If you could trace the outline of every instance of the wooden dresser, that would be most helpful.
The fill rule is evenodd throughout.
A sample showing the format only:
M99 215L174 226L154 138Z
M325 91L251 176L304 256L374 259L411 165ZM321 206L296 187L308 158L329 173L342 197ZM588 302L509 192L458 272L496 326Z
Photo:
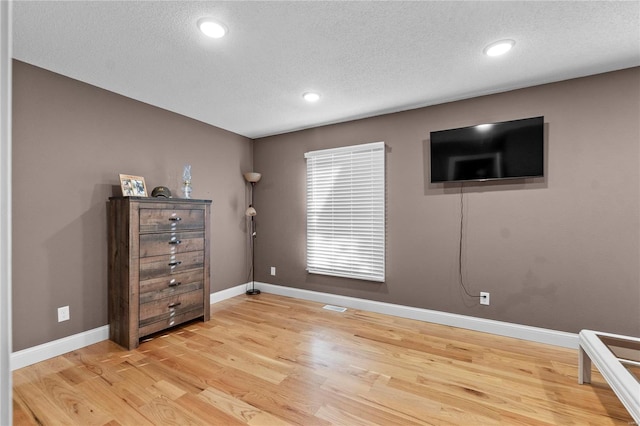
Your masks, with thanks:
M136 197L111 197L108 206L108 312L110 329L109 338L129 350L138 347L140 338L193 319L201 318L205 321L210 320L210 293L209 238L210 200L179 199Z

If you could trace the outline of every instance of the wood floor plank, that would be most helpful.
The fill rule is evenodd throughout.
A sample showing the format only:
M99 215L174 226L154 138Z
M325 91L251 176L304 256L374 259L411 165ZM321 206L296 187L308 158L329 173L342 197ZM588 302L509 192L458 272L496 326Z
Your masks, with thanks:
M126 398L122 398L111 386L105 386L104 380L98 379L86 381L78 385L78 392L84 394L86 398L90 399L100 406L103 411L109 412L112 417L114 422L121 425L137 425L142 426L153 425L153 423L141 414L137 408L143 404L130 404ZM117 410L112 409L117 406Z
M104 424L112 419L107 411L103 411L96 403L82 393L78 392L77 388L68 384L57 372L42 378L36 382L23 384L14 389L24 406L29 407L30 412L36 414L32 417L42 422L54 424L58 422L66 424ZM38 397L36 407L29 402Z
M214 388L208 388L199 394L199 397L210 405L221 411L242 424L255 424L256 419L262 419L265 423L276 424L287 424L279 419L266 413L255 407L243 401L242 399L236 398L224 392Z
M187 393L175 401L175 402L189 411L195 417L203 421L206 420L209 425L241 426L246 424L246 422L239 420L225 413L217 407L212 405L198 395L189 393Z
M52 402L49 397L45 397L46 392L34 385L29 383L24 383L18 386L14 386L13 393L14 408L17 408L14 414L14 424L24 425L31 424L41 425L54 424L73 424L73 421L66 413L56 402Z
M14 425L222 425L281 426L304 425L381 425L388 426L435 425L629 425L633 421L601 375L594 369L591 384L578 385L577 351L353 309L342 313L323 310L321 304L263 293L257 296L239 296L211 306L211 320L205 323L196 321L145 339L136 350L128 351L107 340L13 372Z
M186 425L207 425L208 423L203 419L198 419L190 413L187 409L164 395L160 395L139 408L140 412L154 424L161 425Z

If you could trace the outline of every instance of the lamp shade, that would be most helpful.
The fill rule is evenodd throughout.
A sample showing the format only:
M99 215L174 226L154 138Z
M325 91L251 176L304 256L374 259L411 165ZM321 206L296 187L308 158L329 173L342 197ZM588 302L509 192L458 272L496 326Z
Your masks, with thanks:
M257 213L254 207L250 206L249 206L245 212L245 215L249 217L256 216L257 214Z
M259 181L261 177L261 174L256 172L247 172L243 174L246 181L251 183L255 183Z

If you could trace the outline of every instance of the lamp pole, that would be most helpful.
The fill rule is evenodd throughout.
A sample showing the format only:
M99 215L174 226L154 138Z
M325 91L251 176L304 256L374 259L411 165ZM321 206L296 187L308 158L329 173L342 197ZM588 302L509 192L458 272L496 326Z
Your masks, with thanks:
M255 295L260 294L260 290L255 288L255 242L257 234L256 229L255 217L257 213L253 205L253 195L255 184L260 180L261 176L259 173L249 172L244 174L245 179L251 184L251 203L246 211L245 215L251 217L250 245L251 253L251 276L252 282L251 289L246 291L246 295Z
M255 249L256 229L256 225L254 220L254 216L251 216L251 242L252 262L251 266L252 288L246 291L246 295L253 295L260 294L260 290L256 289L255 288Z

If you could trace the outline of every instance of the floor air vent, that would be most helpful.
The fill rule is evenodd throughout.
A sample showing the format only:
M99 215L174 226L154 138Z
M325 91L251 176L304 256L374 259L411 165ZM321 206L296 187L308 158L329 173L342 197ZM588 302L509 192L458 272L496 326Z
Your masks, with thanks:
M330 305L326 305L322 307L324 309L337 312L345 312L347 309L348 308L336 306Z

